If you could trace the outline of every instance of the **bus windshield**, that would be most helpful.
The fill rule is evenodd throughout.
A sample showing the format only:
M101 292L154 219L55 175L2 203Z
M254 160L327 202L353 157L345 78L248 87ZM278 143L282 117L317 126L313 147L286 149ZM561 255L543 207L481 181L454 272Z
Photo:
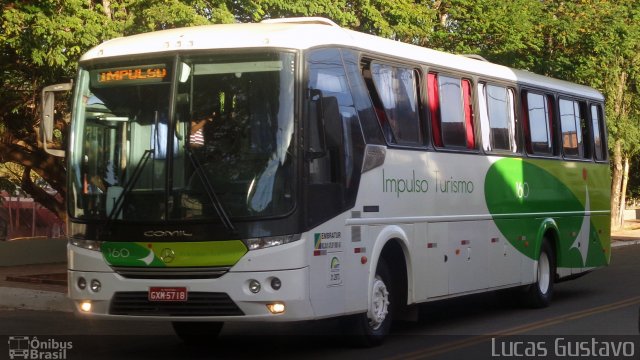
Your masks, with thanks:
M102 63L81 69L77 86L69 162L70 213L73 218L120 221L209 220L220 217L220 209L231 218L269 217L286 215L294 206L293 144L294 134L294 53L266 52L231 56L193 56L176 58L163 58L134 62Z

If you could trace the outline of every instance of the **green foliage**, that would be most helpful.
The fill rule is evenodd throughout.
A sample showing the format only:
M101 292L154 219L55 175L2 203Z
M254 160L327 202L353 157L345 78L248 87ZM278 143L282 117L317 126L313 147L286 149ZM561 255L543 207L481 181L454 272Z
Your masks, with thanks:
M477 53L494 62L595 87L606 96L606 115L608 119L609 145L620 142L626 155L640 153L640 99L637 86L640 74L640 3L632 0L615 1L597 0L564 1L560 0L539 1L517 0L510 1L494 0L446 0L433 2L438 18L429 46L458 53Z
M172 28L189 26L204 25L214 23L230 23L234 21L233 15L227 8L224 2L200 0L185 1L173 0L154 0L152 1L130 1L126 9L130 17L126 22L123 33L127 35L150 31L161 30Z
M438 9L438 20L433 38L428 46L456 53L469 54L478 54L494 62L523 69L531 69L536 67L541 49L544 45L541 33L543 25L540 21L543 17L543 2L524 0L503 1L499 0L452 0L440 2Z

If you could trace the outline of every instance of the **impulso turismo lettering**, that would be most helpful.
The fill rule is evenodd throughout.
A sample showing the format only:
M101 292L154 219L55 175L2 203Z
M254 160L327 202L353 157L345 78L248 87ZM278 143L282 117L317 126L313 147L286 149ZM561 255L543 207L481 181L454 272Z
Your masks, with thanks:
M462 179L457 179L451 176L447 179L440 174L439 170L434 172L435 176L433 180L417 177L413 169L411 176L406 178L393 177L387 177L384 168L382 171L383 193L395 193L399 199L401 193L427 193L430 191L435 193L454 194L471 194L474 190L474 185L473 181ZM431 190L430 183L434 183L433 190Z
M416 178L415 171L416 170L412 170L412 177L407 179L399 178L387 178L385 175L385 171L383 168L383 192L389 192L396 193L397 197L399 197L401 193L427 193L429 190L429 181L426 179Z
M449 193L456 193L469 194L473 192L474 188L474 183L471 181L460 179L455 179L452 177L444 180L439 177L440 172L436 170L435 173L436 192Z

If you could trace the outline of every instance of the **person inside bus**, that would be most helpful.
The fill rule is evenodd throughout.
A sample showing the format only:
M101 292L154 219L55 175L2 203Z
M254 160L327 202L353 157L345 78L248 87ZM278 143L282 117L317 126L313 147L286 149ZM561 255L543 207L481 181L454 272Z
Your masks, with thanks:
M202 202L205 191L201 176L197 172L196 167L205 168L207 159L206 153L208 152L205 147L207 139L211 131L211 127L217 117L218 111L209 109L207 110L195 112L190 123L188 148L197 152L196 159L192 164L192 172L189 176L186 189L188 189L187 193L182 194L181 200L181 204L187 218L201 216L203 211L203 206Z
M190 128L190 132L189 143L192 148L197 148L205 146L205 129L208 124L212 123L216 117L216 113L214 110L210 115L206 116L199 117L192 120Z

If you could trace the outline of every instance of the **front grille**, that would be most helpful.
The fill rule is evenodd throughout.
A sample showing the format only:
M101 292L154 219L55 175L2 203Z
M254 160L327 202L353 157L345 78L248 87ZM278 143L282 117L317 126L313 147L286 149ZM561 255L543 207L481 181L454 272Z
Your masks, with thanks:
M111 302L110 309L110 314L115 315L148 316L241 316L245 314L242 311L231 299L226 293L198 292L188 292L188 301L182 302L149 302L147 292L116 292Z
M161 267L157 268L145 267L123 267L113 266L114 271L125 278L140 279L214 279L220 277L229 271L230 267Z

